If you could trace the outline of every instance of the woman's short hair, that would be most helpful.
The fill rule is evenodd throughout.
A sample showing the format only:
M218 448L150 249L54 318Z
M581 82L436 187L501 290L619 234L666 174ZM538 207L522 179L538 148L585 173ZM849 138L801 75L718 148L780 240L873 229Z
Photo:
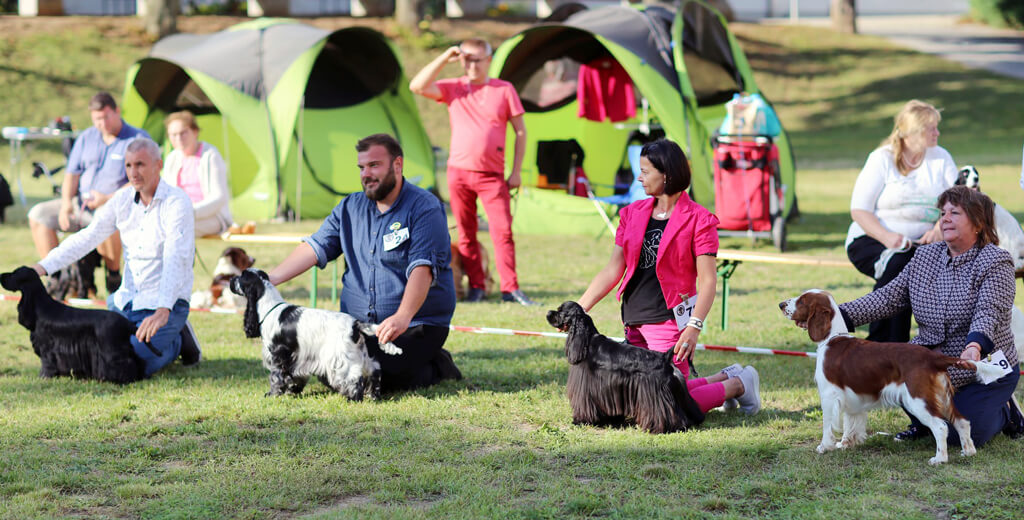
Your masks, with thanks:
M660 172L666 176L665 185L665 194L672 195L687 189L690 185L692 174L686 157L679 145L672 141L662 138L643 145L640 156L646 158Z
M900 172L905 176L911 170L903 159L906 153L905 139L923 131L929 126L938 125L941 120L940 111L932 105L916 99L912 99L906 103L895 117L893 129L890 135L883 141L882 145L892 145L893 158Z
M197 132L200 130L194 115L190 111L184 110L169 114L165 119L164 123L165 127L169 127L170 124L175 121L180 121L187 127Z
M988 244L998 245L999 243L994 222L994 203L988 196L981 192L962 186L954 186L940 194L937 205L940 210L948 203L963 210L972 225L979 229L978 235L975 245L982 247Z

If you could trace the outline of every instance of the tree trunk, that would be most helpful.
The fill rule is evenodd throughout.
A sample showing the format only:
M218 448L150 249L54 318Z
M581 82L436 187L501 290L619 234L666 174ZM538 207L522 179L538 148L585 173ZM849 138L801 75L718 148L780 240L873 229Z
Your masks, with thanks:
M418 4L418 0L395 0L395 10L394 14L395 20L399 25L410 29L417 30L419 21Z
M830 15L834 30L844 33L853 34L857 34L856 23L856 17L855 0L831 0Z
M154 38L159 39L177 32L176 23L176 18L179 8L179 0L145 0L145 9L142 15L144 27L147 33Z

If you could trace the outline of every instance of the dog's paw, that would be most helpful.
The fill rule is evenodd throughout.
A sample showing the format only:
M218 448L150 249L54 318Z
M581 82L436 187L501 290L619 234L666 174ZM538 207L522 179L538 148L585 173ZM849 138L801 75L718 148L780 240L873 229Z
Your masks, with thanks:
M833 447L829 447L824 444L819 444L816 449L816 453L823 454L834 449L834 445Z
M403 349L391 342L380 345L381 350L386 353L390 355L399 355L403 354Z
M935 466L941 464L946 463L947 461L947 457L937 455L928 460L929 465Z
M973 446L968 446L970 447L963 448L960 453L960 455L965 457L969 456L972 456L976 454L976 448Z

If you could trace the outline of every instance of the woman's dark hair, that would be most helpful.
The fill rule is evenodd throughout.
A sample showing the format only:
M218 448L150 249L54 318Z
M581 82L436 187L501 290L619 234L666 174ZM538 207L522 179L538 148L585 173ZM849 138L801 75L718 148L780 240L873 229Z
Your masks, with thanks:
M640 156L648 159L655 168L666 176L665 183L665 194L671 195L681 192L689 187L691 180L691 171L686 157L679 145L666 139L658 139L658 140L644 144Z
M981 192L962 186L954 186L940 194L937 206L940 210L948 203L960 208L964 211L972 225L979 229L978 235L975 245L980 248L988 244L998 245L999 241L995 230L994 219L994 203L988 196Z

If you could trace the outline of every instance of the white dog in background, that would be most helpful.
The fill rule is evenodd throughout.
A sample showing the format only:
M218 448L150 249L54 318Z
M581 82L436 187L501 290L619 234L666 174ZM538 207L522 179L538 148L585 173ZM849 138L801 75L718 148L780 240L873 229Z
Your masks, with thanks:
M1017 271L1024 266L1024 231L1019 223L1012 214L999 204L995 202L995 225L1000 247L1009 251L1014 261L1014 266ZM980 175L974 166L968 165L961 168L958 175L957 185L963 185L980 192Z

